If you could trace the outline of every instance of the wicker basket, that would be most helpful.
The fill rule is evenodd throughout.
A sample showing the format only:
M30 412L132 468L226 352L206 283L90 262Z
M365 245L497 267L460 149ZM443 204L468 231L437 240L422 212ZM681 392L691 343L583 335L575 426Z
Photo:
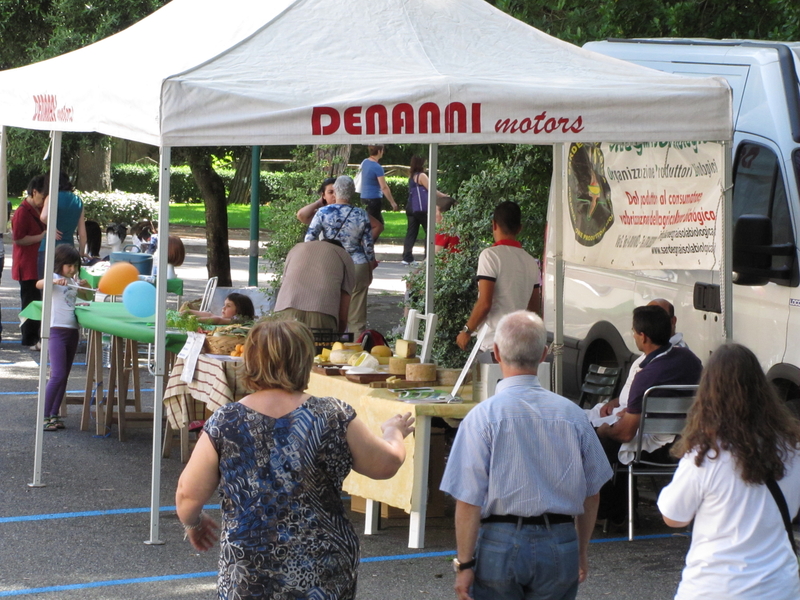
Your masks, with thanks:
M208 354L228 355L235 349L236 344L244 344L245 340L245 336L217 336L207 335L204 349Z

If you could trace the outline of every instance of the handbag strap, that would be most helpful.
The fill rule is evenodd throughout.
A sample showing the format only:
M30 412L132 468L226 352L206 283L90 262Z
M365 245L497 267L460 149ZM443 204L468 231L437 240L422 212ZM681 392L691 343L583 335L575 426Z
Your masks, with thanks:
M339 233L348 220L350 215L351 215L353 208L354 207L350 206L350 211L348 211L347 215L340 225L333 237L329 239L336 240L338 237Z
M770 477L765 483L772 495L780 511L790 542L793 553L797 554L797 548L791 526L791 520L787 504L784 496L779 486L774 478Z

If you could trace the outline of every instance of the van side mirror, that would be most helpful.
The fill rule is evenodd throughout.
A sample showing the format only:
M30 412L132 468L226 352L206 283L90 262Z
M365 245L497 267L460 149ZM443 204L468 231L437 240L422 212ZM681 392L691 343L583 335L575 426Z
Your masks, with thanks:
M764 286L772 279L790 279L794 268L788 267L777 269L772 269L772 256L793 256L797 250L792 243L780 244L772 244L772 222L770 218L760 215L747 214L739 217L734 226L733 243L733 283L740 285L757 286Z

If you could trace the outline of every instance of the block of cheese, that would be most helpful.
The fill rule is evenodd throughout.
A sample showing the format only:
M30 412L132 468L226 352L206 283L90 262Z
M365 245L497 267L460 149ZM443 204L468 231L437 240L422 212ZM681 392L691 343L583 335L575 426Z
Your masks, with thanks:
M395 347L395 355L399 357L408 358L414 357L416 355L417 347L417 343L413 341L401 339L397 339Z
M343 350L332 350L329 357L330 362L336 364L348 364L349 359L355 354L355 351L349 350Z
M387 357L382 356L378 356L376 357L379 363L379 365L389 365L391 358L391 356L385 356Z
M389 361L389 373L393 375L401 375L405 377L407 364L420 363L420 358L391 357Z
M406 364L406 379L409 381L418 381L431 382L436 380L436 365L433 363L423 363L413 364Z
M343 349L346 350L350 350L359 352L363 351L363 347L362 347L361 343L355 342L345 342L343 345Z

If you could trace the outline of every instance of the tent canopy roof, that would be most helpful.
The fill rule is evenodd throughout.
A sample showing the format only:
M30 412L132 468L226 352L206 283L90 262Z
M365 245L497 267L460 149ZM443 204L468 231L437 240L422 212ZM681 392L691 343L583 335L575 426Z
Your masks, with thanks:
M40 63L0 73L0 119L4 125L46 130L93 131L161 146L415 142L420 143L551 143L575 141L729 140L732 132L729 87L720 79L690 79L656 71L586 51L546 35L479 0L227 0L174 0L123 32L82 49Z

